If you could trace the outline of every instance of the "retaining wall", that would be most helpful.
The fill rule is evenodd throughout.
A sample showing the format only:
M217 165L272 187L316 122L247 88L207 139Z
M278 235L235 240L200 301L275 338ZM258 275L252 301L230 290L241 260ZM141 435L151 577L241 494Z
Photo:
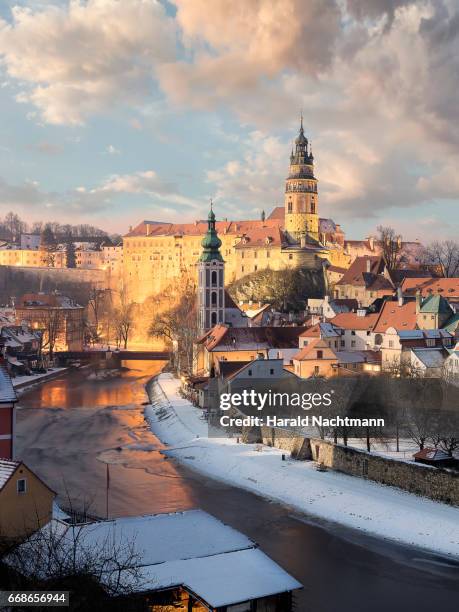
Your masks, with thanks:
M443 468L436 468L414 462L404 461L388 458L328 441L315 438L306 438L294 432L278 428L262 427L261 431L264 444L291 452L292 456L301 459L313 459L331 469L355 476L364 477L379 483L397 487L406 491L427 497L431 499L459 506L459 472Z

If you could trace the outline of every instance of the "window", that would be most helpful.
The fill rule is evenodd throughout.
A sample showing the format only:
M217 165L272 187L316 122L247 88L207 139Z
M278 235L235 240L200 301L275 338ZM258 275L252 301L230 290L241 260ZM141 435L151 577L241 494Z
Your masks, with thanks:
M292 260L293 259L293 255L291 254L289 254L289 260Z
M270 258L270 251L267 251L266 253L266 257L269 258Z
M271 376L274 375L274 369L271 368L270 370L270 374Z
M292 213L292 203L290 200L288 203L288 213Z
M20 494L25 494L26 492L26 479L24 478L17 480L17 493Z
M257 271L258 268L257 265L254 265L254 271Z
M315 366L314 369L314 375L319 375L320 371L320 367L319 366Z
M248 371L248 376L252 376L252 371L250 368Z
M389 340L388 344L389 348L393 348L394 344L393 340Z
M241 272L244 272L244 266L241 266Z
M323 352L322 350L318 350L317 353L317 359L322 359L323 357Z
M213 326L217 324L217 314L216 312L212 312L211 315L211 325Z
M217 303L217 293L216 291L212 291L211 296L211 303L214 307Z
M217 271L213 270L215 271L212 271L211 280L212 285L217 285Z
M346 341L342 340L340 342L341 347L345 347L345 342Z
M352 330L351 333L351 335L355 336L356 334L355 330Z
M435 339L427 339L426 342L426 346L430 347L434 347L435 345Z
M353 340L351 342L351 347L355 347L356 346L356 342L357 341Z

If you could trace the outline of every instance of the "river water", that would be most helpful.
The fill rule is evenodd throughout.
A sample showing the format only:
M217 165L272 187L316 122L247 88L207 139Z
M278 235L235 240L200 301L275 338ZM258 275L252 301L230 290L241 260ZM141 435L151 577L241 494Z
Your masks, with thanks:
M194 472L163 456L160 451L164 446L149 429L143 417L143 403L148 400L144 385L164 365L159 362L130 361L123 364L126 368L113 378L99 381L88 373L75 371L31 389L20 397L17 417L18 453L58 494L62 504L88 505L94 514L106 516L106 487L107 463L109 467L108 513L110 517L174 511L199 507L246 534L260 545L261 549L278 562L305 586L295 598L296 610L303 612L388 612L432 612L432 608L459 609L459 564L437 556L383 541L335 525L321 524L284 506Z

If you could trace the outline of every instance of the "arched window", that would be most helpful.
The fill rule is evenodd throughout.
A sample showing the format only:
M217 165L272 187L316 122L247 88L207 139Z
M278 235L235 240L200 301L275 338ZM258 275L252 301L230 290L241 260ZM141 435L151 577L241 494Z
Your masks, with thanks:
M212 312L211 315L211 325L213 326L217 324L217 314L216 312Z
M288 213L292 213L292 203L290 200L288 203Z
M314 214L315 214L316 210L315 203L312 199L311 204L311 213Z
M213 306L217 305L217 293L216 291L212 291L211 296L211 305Z
M217 284L217 271L213 270L211 276L211 282L212 286L216 286Z

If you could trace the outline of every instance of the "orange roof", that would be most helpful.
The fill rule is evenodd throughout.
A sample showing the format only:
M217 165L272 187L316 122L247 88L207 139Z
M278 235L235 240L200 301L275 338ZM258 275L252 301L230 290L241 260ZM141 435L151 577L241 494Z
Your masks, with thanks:
M407 294L415 294L418 289L421 291L422 296L426 296L431 292L437 294L441 294L446 298L459 297L459 278L423 278L418 277L416 278L404 278L404 279L401 285L402 291Z
M384 268L384 263L382 257L378 256L365 256L361 257L357 257L336 285L343 285L366 286L370 285L375 281L375 277L383 272ZM387 284L390 285L389 281Z
M365 316L360 316L356 313L350 312L345 313L340 313L328 321L336 326L344 329L365 330L372 331L378 319L379 314L377 313L366 314Z
M203 236L207 230L207 221L201 220L194 223L173 224L150 221L143 221L128 233L124 237L174 236L181 236L188 235ZM227 234L241 235L255 229L268 228L275 228L279 227L279 220L273 219L266 219L265 221L259 220L229 221L216 221L216 227L217 231L220 235Z
M241 241L236 246L237 249L254 247L266 247L281 246L283 241L282 233L279 227L261 227L249 230L245 233Z
M416 329L416 302L411 300L412 301L407 301L401 306L399 306L397 301L389 301L385 302L378 316L377 322L373 330L376 333L384 333L390 327L400 330L404 329L411 330Z
M308 346L303 348L297 353L293 356L293 360L298 361L315 360L319 359L324 360L333 360L337 361L337 357L335 353L328 345L324 340L317 338L309 343ZM322 357L318 358L317 354L318 349L322 351Z

